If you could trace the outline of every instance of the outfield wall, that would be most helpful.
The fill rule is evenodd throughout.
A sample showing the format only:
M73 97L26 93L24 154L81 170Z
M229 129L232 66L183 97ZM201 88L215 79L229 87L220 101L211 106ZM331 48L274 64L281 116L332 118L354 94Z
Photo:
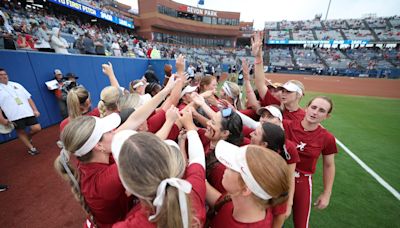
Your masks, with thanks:
M172 65L175 72L175 60L158 60L140 59L116 57L91 56L87 55L66 55L50 53L0 50L0 68L4 68L7 72L10 81L18 82L26 88L32 95L32 97L41 115L38 119L43 128L59 123L61 118L58 106L54 94L46 88L45 82L54 79L54 69L60 69L64 75L69 72L73 72L79 77L78 83L83 85L90 91L92 103L92 107L96 107L99 100L101 90L105 87L109 85L108 77L102 73L101 64L109 62L113 64L114 71L121 86L127 88L130 81L141 78L146 70L148 65L151 64L156 72L157 77L162 81L164 77L164 64L168 63ZM11 134L5 135L0 135L0 143L16 138L15 130Z

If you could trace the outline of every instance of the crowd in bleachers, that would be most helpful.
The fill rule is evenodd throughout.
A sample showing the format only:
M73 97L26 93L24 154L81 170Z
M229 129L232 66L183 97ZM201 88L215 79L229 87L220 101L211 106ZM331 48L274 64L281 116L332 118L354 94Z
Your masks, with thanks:
M293 39L296 40L315 40L312 30L300 30L296 31L293 31Z
M204 69L209 65L217 69L221 69L223 65L240 65L240 59L244 57L249 61L255 61L251 56L249 47L232 48L212 47L196 47L182 44L180 45L151 42L142 39L130 31L121 29L117 29L101 24L86 23L72 16L54 14L40 9L35 11L31 9L22 10L1 8L2 12L8 23L4 27L11 35L13 43L16 49L47 51L53 51L66 54L92 54L112 56L123 56L139 58L176 58L180 53L188 56L187 61ZM370 30L366 28L364 22L374 29L375 33L380 40L400 40L400 28L394 28L400 20L398 16L387 18L378 18L335 20L322 21L317 20L299 21L266 22L266 29L273 29L266 32L268 40L313 40L317 39L324 40L344 40L343 33L347 39L362 40L376 40ZM388 68L399 65L398 54L396 49L388 53L393 57L389 62L385 60L382 52L374 49L349 51L349 57L345 56L342 52L334 50L317 50L325 61L321 60L313 50L295 49L292 57L289 48L271 48L268 62L273 66L322 68L326 67L343 68L355 68L360 66L366 68L377 67ZM83 3L96 7L101 7L110 2L84 0Z
M270 49L270 64L273 66L278 66L293 67L294 65L292 62L289 48L284 48L286 49Z
M315 53L314 50L306 49L301 49L297 48L293 50L294 56L296 63L299 67L321 68L324 68L324 66L321 61Z
M378 50L371 49L367 49L363 48L365 49L350 49L346 50L346 52L352 59L356 59L358 63L367 69L384 68L391 68L392 66L390 63L385 60L382 52Z

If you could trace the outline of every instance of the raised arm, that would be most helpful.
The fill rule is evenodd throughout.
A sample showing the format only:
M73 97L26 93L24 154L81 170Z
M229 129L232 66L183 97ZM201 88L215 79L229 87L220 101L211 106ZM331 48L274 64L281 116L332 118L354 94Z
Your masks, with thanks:
M161 129L157 131L156 136L163 140L167 139L168 136L175 122L179 117L180 116L179 111L175 106L171 106L167 111L165 115L166 115L166 120Z
M186 80L186 78L184 74L185 69L184 62L185 60L183 55L179 55L179 56L176 61L176 66L177 70L176 77L177 78L181 79L175 83L175 86L167 100L165 101L162 107L163 110L168 110L171 105L177 106L180 98L180 94L182 90L184 83Z
M219 198L220 198L222 194L216 189L207 182L209 181L206 181L206 201L207 203L211 208L215 206L215 204Z
M110 84L110 85L119 89L120 89L120 86L118 81L114 73L112 64L110 63L112 62L108 62L108 64L102 64L102 70L105 75L109 78Z
M188 141L188 161L189 165L195 163L201 164L204 169L205 169L205 158L203 145L197 132L197 127L193 124L192 110L190 109L184 112L180 120L185 129L186 129L187 133L186 133Z
M196 93L192 93L191 96L192 99L195 104L202 108L209 118L211 119L215 114L214 110L211 109L206 103L203 97Z
M263 32L259 31L254 33L252 39L251 38L252 44L252 53L255 58L255 64L254 62L255 71L254 69L255 75L255 84L260 96L262 98L266 95L268 88L265 83L263 65L263 55L262 48Z
M243 75L245 86L246 93L247 103L246 107L250 106L253 110L257 110L260 108L260 104L256 97L255 92L254 94L253 88L251 84L249 72L249 68L247 60L244 58L242 58Z
M142 124L165 98L171 91L175 84L175 82L174 78L171 78L165 88L162 90L150 100L141 106L134 112L128 117L127 121L118 128L118 132L120 130L124 130L129 129L134 130Z

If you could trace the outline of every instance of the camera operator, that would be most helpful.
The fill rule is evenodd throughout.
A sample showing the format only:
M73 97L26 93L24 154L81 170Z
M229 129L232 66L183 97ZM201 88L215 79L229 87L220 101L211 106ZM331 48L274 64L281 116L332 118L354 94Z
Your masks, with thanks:
M67 100L67 96L70 90L75 87L80 86L84 87L83 86L78 84L76 80L79 78L73 73L67 73L65 77L64 78L65 80L61 90L62 92L62 98L65 102Z

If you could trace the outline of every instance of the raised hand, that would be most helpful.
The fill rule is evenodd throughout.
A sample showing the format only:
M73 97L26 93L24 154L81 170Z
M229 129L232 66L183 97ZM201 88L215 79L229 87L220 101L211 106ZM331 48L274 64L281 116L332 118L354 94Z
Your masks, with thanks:
M201 106L201 105L205 104L205 100L204 97L203 97L198 94L194 92L191 95L192 100L197 106Z
M175 122L180 116L179 109L172 105L167 111L166 114L166 120L173 122Z
M185 68L185 56L181 54L180 54L176 60L176 65L177 73L180 74L184 74Z
M245 81L249 81L250 80L249 71L249 66L247 60L244 58L240 59L242 60L242 67L243 73L243 77Z
M164 90L170 92L174 87L177 81L180 81L180 79L175 79L175 76L177 75L172 75L168 81L168 82L164 88Z
M252 52L253 56L257 57L261 57L262 43L263 37L263 33L262 31L258 31L253 33L253 37L251 39L252 48Z
M102 64L102 70L105 75L110 76L112 74L114 74L113 67L111 63L112 62L108 62L108 64Z

